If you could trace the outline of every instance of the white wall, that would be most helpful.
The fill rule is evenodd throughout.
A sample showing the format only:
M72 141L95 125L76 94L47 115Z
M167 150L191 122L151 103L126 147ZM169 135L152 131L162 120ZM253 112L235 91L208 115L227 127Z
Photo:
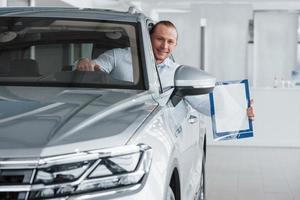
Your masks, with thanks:
M235 80L247 77L247 57L248 29L248 23L251 18L252 10L251 5L238 5L240 4L232 5L221 4L217 5L201 5L197 7L193 7L194 15L195 19L199 14L201 18L205 18L207 22L206 30L206 40L205 44L206 54L206 70L216 76L217 80Z
M290 12L274 11L269 11L267 12L256 12L254 16L254 87L268 87L273 85L274 77L280 80L282 78L286 80L291 78L291 70L297 66L297 38L298 18L298 14Z

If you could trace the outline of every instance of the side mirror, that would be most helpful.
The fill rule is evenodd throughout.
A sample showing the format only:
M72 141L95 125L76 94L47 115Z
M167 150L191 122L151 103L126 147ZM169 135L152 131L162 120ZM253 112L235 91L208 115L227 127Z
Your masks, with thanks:
M196 95L207 94L213 91L217 79L206 72L197 68L189 66L181 65L182 66L178 67L175 73L174 81L175 91L175 95L178 96L182 97L188 95Z

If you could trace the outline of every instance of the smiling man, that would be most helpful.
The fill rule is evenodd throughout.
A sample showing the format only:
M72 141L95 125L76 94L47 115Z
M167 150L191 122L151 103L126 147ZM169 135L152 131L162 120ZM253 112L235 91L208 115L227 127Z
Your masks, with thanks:
M173 80L176 69L179 65L173 62L169 57L177 45L177 40L178 34L175 26L172 22L168 21L159 21L154 25L150 31L151 41L154 55L158 69L161 81L162 87L168 87L173 85ZM131 51L129 47L127 48L117 48L109 50L100 55L95 59L91 60L87 58L80 59L76 65L76 70L81 71L95 71L100 70L105 72L109 74L114 78L127 81L133 81L132 74L133 74L132 70Z
M160 64L161 63L167 58L168 58L177 45L177 38L178 36L176 28L173 23L172 23L168 21L160 21L151 29L150 33L151 37L151 41L155 58L156 60L156 64Z
M168 21L160 21L153 26L150 32L151 41L154 55L156 61L156 65L158 69L160 79L162 87L163 88L169 87L173 86L174 82L174 78L175 72L177 68L179 65L175 63L172 59L169 58L174 49L176 48L177 44L178 34L175 26L172 22Z

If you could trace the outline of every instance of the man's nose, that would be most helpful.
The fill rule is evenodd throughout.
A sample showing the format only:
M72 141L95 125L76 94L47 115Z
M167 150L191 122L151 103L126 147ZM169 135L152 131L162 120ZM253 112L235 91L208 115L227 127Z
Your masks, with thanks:
M163 41L161 44L161 47L165 49L168 48L168 44L167 41Z

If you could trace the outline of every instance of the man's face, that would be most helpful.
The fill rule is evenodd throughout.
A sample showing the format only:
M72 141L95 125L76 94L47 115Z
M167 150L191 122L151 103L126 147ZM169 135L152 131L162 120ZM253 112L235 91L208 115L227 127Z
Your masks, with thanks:
M172 52L175 48L177 44L177 32L173 27L169 27L162 24L159 24L151 35L151 41L155 58L156 60L156 64L159 64L163 62Z

